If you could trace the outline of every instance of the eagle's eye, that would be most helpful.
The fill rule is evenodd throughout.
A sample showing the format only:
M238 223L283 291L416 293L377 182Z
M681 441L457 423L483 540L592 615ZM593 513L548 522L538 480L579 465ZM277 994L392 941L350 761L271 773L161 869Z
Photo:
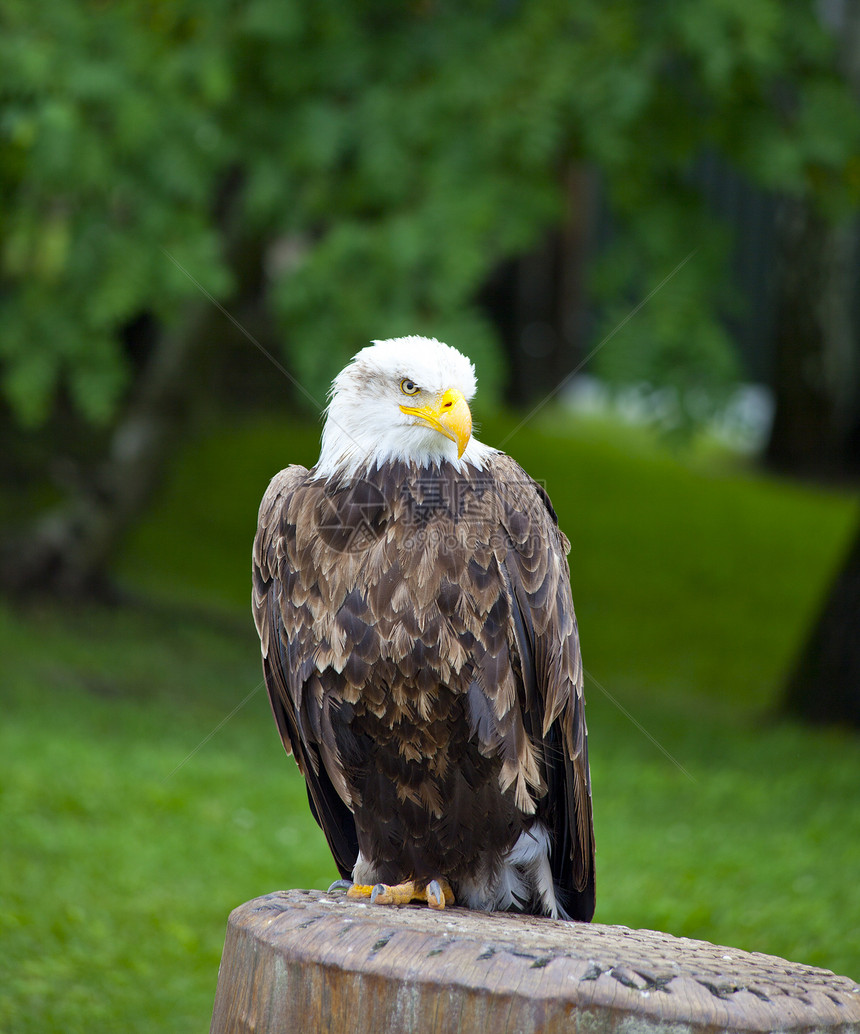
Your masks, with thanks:
M411 396L417 394L421 389L409 379L405 379L400 382L400 387L403 393Z

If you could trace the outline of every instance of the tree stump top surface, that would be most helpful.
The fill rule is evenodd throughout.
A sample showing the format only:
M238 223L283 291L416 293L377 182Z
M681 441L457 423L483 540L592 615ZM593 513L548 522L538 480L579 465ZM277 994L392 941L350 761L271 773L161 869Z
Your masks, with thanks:
M378 906L349 900L341 893L296 890L266 895L240 906L231 914L213 1016L212 1034L230 1031L352 1030L505 1031L621 1031L625 1032L818 1031L860 1034L860 986L851 979L775 957L652 931L452 908L437 912L422 906Z

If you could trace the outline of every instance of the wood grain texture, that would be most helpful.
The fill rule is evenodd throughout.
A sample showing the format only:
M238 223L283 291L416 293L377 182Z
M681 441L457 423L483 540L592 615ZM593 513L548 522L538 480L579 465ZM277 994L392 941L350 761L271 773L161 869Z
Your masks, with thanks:
M849 978L770 956L654 932L499 913L480 913L454 908L436 913L422 906L376 906L347 900L343 894L296 890L267 895L240 906L230 915L210 1034L291 1034L295 1032L338 1034L380 1031L510 1034L565 1031L682 1034L690 1032L767 1031L860 1034L860 987Z

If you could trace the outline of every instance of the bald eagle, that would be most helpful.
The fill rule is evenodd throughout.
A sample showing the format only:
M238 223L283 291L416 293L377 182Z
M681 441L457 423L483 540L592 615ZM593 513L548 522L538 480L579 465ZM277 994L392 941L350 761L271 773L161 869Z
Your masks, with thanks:
M287 753L293 753L306 782L311 812L323 831L349 895L383 904L423 900L436 909L456 901L471 908L516 911L589 922L595 902L593 825L580 651L566 556L570 549L545 490L507 455L474 439L469 402L477 392L474 365L459 351L432 338L408 337L376 342L359 352L333 382L317 463L309 470L293 464L275 476L262 500L253 550L253 610L271 707Z

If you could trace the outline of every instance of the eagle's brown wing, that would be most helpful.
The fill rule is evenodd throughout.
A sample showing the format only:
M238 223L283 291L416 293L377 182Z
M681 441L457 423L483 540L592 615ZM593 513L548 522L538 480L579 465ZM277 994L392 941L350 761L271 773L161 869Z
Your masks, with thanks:
M275 476L261 502L253 551L253 577L252 604L255 623L260 637L265 681L273 713L286 751L293 754L306 782L311 811L325 835L341 876L349 879L358 854L358 844L353 814L333 785L322 757L324 746L318 729L308 728L302 700L315 676L313 657L303 646L312 636L313 615L307 605L298 602L303 595L299 572L289 563L289 554L295 550L296 528L290 517L289 500L307 479L308 470L295 464Z
M556 514L544 489L532 480L510 457L499 455L491 468L500 492L500 520L512 544L499 563L513 604L511 618L520 667L520 698L527 735L540 746L542 775L548 791L538 802L537 813L552 835L551 865L554 882L561 891L561 905L572 918L590 921L595 907L594 842L581 657L577 624L572 600L567 560L570 544L558 527Z
M515 804L525 825L540 819L552 836L551 868L567 914L590 920L594 906L593 842L579 647L566 558L568 546L545 494L511 458L498 454L484 472L473 471L465 480L451 472L416 479L407 469L387 468L347 490L330 491L294 466L275 477L262 502L254 551L254 607L271 704L287 751L293 753L307 781L310 803L342 874L348 876L358 854L354 808L364 813L367 842L383 853L383 798L364 781L377 778L362 761L348 783L344 763L352 754L348 739L337 744L334 724L345 737L353 704L384 722L377 732L412 736L416 742L401 742L396 756L447 757L452 729L442 712L464 696L470 736L498 773L496 796L483 787L505 826ZM477 815L474 786L469 801L447 800L444 822L465 825L450 833L450 859L467 865L488 846L471 841L490 838L491 816ZM425 765L420 787L404 786L435 808L433 765ZM428 712L427 731L390 716L402 706L404 714ZM511 845L496 829L497 850ZM442 737L427 754L429 735ZM359 535L350 549L341 537ZM399 790L396 776L385 792ZM326 507L339 507L333 521Z

